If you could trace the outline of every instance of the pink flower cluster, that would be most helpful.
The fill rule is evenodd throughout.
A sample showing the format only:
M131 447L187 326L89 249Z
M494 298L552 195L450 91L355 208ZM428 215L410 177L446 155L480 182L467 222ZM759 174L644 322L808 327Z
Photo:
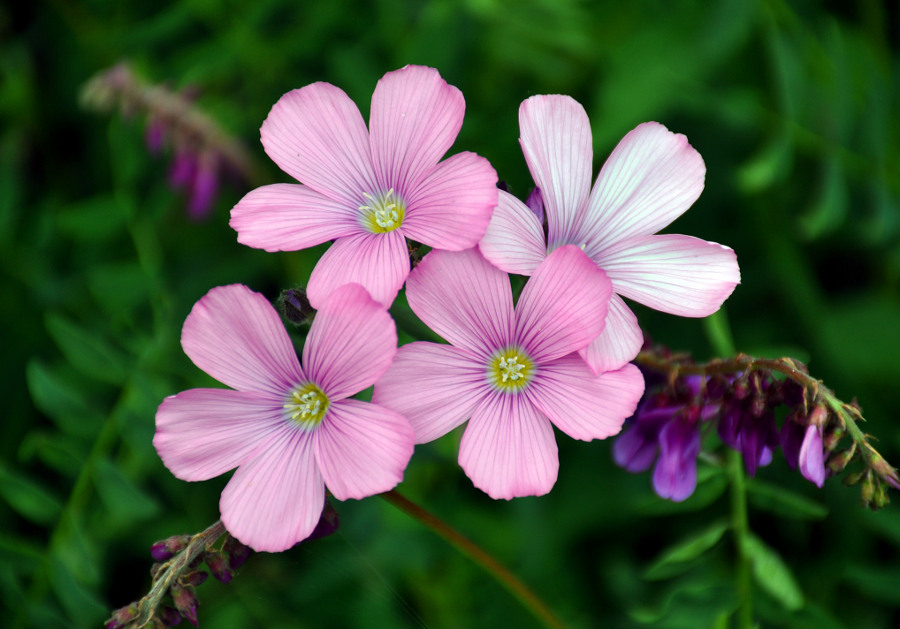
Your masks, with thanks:
M553 427L578 440L602 439L617 434L644 392L644 379L631 362L641 346L641 329L620 295L670 313L701 317L716 311L740 280L735 255L729 248L685 236L655 235L690 206L703 188L704 165L685 139L652 122L640 126L621 140L591 189L591 135L584 109L567 96L535 96L520 107L521 145L538 190L529 207L496 187L497 175L485 158L464 151L441 161L462 128L464 97L432 68L409 66L383 76L373 93L369 126L346 93L328 83L316 83L288 93L277 102L260 130L266 153L299 184L272 184L249 192L232 210L231 223L241 243L270 251L302 249L333 240L313 271L306 291L317 312L298 361L288 334L268 300L240 284L213 289L197 303L185 322L181 345L196 365L232 389L192 389L166 399L158 409L155 445L165 465L183 480L204 480L237 468L221 496L222 521L233 536L257 550L281 551L310 536L323 510L326 489L341 501L388 491L401 481L416 444L434 440L465 423L458 462L475 485L496 499L545 494L555 485L559 463ZM396 327L387 310L404 284L410 308L448 344L418 341L397 348ZM432 249L412 271L407 239ZM515 303L507 272L531 276ZM374 385L372 403L350 397Z

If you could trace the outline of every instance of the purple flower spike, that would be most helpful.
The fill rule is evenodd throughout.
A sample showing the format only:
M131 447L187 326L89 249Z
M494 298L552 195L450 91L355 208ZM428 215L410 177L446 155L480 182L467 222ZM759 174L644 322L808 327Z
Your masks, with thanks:
M807 427L798 455L799 467L802 475L808 480L820 488L823 486L825 477L824 459L824 455L822 443L821 427L812 424Z
M217 160L214 156L204 156L198 160L196 171L190 186L190 196L188 204L188 215L192 220L201 221L207 217L217 194L219 182Z
M782 450L787 464L792 470L797 468L801 446L805 435L805 431L804 426L799 423L794 416L788 415L785 419L780 434L780 441Z
M176 152L170 167L168 178L170 187L177 189L181 189L191 184L194 179L198 164L197 157L191 150L181 149Z
M660 454L653 475L653 486L658 495L676 502L683 501L694 492L697 482L697 458L700 448L700 432L697 424L676 419L666 424L660 432L659 437Z
M675 414L680 409L671 406L646 410L646 401L626 426L629 426L616 440L613 446L613 454L616 464L630 472L635 473L643 472L649 469L655 460L659 448L658 441L660 432L667 423L671 421Z
M754 476L759 466L764 466L771 462L772 458L771 448L777 445L778 441L775 425L774 415L770 409L763 416L756 418L745 416L741 426L740 447L747 472L750 476Z

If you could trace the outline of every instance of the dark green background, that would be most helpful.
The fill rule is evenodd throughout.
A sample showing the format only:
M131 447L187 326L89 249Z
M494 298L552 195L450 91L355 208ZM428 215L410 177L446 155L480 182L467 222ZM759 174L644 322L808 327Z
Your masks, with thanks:
M530 0L323 2L181 0L175 3L57 0L0 7L0 311L3 395L0 451L0 615L10 627L89 627L148 590L151 542L172 534L199 531L218 517L217 500L226 478L191 484L178 481L162 466L151 444L155 409L164 396L210 381L184 357L177 340L191 304L213 286L241 281L273 298L281 288L303 283L320 251L272 254L239 246L227 223L230 208L249 187L224 187L208 222L187 221L183 198L166 186L166 158L149 157L143 145L144 111L124 118L82 109L77 95L91 75L127 59L148 82L200 89L197 105L248 147L271 181L289 181L262 153L257 129L280 94L320 79L344 88L366 114L372 90L383 73L411 63L432 65L465 94L468 114L454 150L473 150L489 159L516 195L525 196L531 183L518 145L517 108L532 93L567 93L583 103L592 121L596 169L624 132L651 119L687 136L707 162L707 188L692 209L668 230L725 243L736 250L744 279L726 306L737 347L747 353L796 356L846 400L856 395L886 457L900 463L900 298L899 14L892 0L848 2L718 0L709 2ZM573 627L724 627L734 606L732 546L726 537L696 560L647 572L665 548L710 527L729 511L722 474L706 465L698 494L679 506L655 498L648 475L631 475L611 465L609 442L580 443L559 434L561 466L558 484L549 496L496 503L474 489L455 462L457 434L418 448L400 489L485 547L525 580ZM255 555L230 586L212 582L199 587L204 627L530 627L538 625L494 581L427 530L378 498L336 505L343 522L338 534L277 555ZM859 492L832 478L820 492L776 456L751 493L750 525L793 572L806 604L787 611L778 596L778 572L754 594L762 626L889 628L900 622L900 512L894 504L876 515L858 508ZM700 322L637 309L643 327L657 341L706 359L711 353ZM791 493L773 498L772 485Z

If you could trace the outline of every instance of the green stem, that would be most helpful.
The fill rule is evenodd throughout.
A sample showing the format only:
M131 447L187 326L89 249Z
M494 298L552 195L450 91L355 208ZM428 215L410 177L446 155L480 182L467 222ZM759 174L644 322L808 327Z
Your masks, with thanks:
M749 535L749 528L744 471L741 454L735 450L729 450L727 470L731 483L731 509L732 531L736 549L736 586L739 603L736 615L736 629L752 629L753 623L752 583L750 565L745 549L745 541Z
M545 626L551 629L564 629L565 625L557 618L546 604L530 589L492 556L443 521L397 492L394 490L380 495L385 500L426 526L485 570Z

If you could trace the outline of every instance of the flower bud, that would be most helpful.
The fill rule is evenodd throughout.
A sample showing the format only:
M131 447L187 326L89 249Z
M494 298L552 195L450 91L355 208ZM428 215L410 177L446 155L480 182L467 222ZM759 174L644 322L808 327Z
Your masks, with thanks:
M203 571L193 571L185 574L181 577L181 582L186 585L197 586L205 582L209 576L207 572Z
M180 613L173 607L166 605L160 608L157 613L159 618L168 628L180 624L182 617Z
M229 534L226 534L223 546L223 550L228 560L230 569L235 570L241 566L252 553L252 549L240 542Z
M324 508L319 521L307 540L317 539L323 537L333 534L339 527L339 517L337 512L331 504L326 500Z
M137 603L134 602L122 608L115 610L105 624L105 629L119 629L125 626L135 619L137 619L139 610Z
M154 560L161 562L166 561L185 548L185 547L191 539L189 535L176 535L164 540L158 541L151 546L151 555Z
M198 622L197 617L197 599L193 587L189 586L183 586L178 583L171 585L170 591L172 598L179 613L186 619L197 627Z
M231 581L234 575L232 570L229 565L228 560L224 554L218 550L208 550L204 555L205 562L211 573L216 579L223 583L227 583Z
M856 444L854 441L850 447L842 451L832 455L829 459L827 465L832 474L838 474L844 470L846 466L853 458L856 452Z
M866 471L861 487L861 497L862 501L865 506L872 506L876 492L876 484L874 479L870 472Z
M277 303L284 318L295 325L309 324L316 311L311 305L306 293L303 289L299 288L295 289L282 290Z

